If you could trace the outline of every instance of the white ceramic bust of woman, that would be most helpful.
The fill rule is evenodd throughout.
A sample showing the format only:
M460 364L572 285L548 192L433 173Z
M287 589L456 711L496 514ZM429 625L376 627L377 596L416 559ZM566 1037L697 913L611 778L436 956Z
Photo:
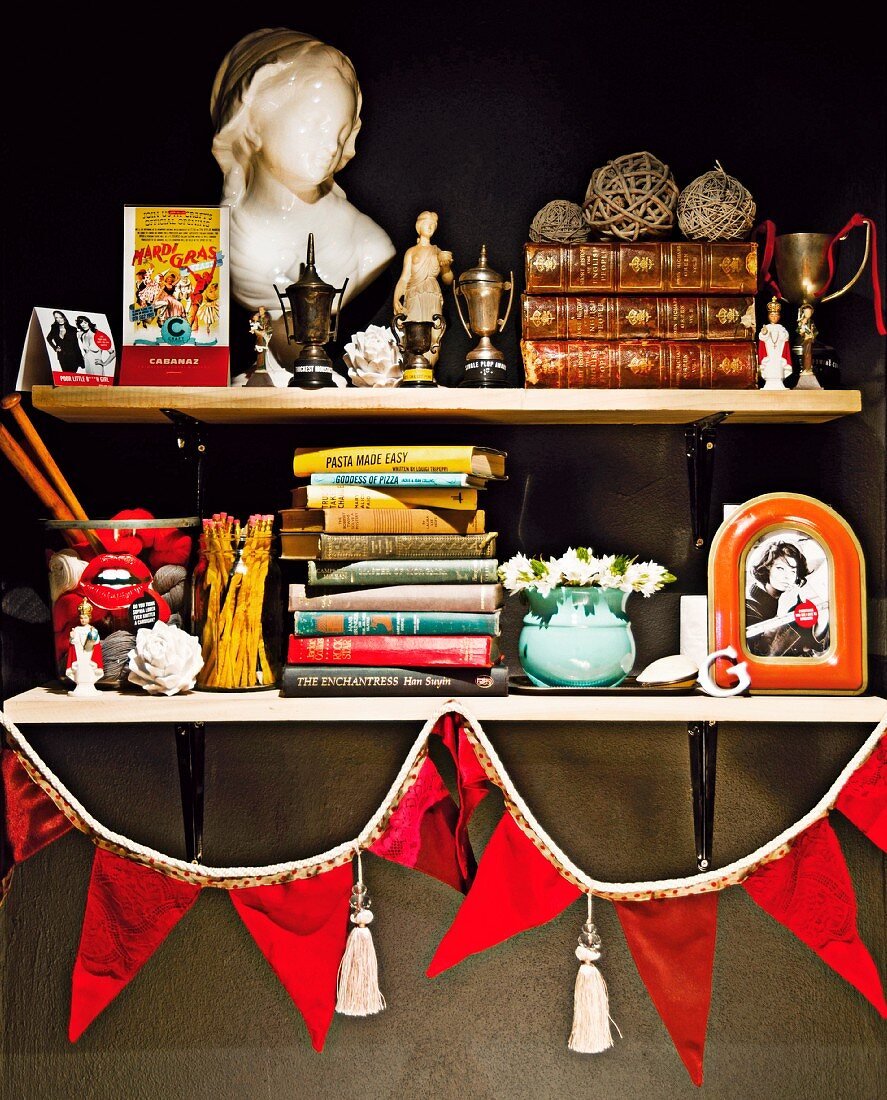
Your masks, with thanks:
M282 28L257 30L240 40L225 57L216 74L210 103L216 134L211 149L224 174L223 201L231 210L230 263L232 294L239 303L251 310L276 305L275 284L282 291L297 279L306 257L308 234L314 232L317 271L324 280L338 288L348 279L344 303L358 293L382 272L395 253L387 233L349 202L332 177L353 157L360 123L361 94L352 64L341 52L309 35ZM279 305L271 314L279 319Z

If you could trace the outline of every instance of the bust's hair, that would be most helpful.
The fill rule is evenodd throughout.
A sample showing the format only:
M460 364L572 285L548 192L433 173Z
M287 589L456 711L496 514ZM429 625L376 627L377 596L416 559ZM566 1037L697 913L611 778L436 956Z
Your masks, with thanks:
M355 71L350 60L336 48L325 44L310 35L283 28L265 28L245 36L225 56L216 74L211 95L210 111L216 132L212 151L224 174L223 201L235 206L249 183L253 157L259 145L251 126L251 108L258 94L270 84L279 79L296 80L307 83L318 68L331 68L353 89L356 101L354 125L347 140L339 166L343 167L354 155L356 137L360 127L361 95Z
M777 559L783 557L790 561L795 568L797 581L800 585L806 578L810 572L804 553L794 544L778 540L773 540L764 548L752 569L753 576L764 586L769 580L770 569Z

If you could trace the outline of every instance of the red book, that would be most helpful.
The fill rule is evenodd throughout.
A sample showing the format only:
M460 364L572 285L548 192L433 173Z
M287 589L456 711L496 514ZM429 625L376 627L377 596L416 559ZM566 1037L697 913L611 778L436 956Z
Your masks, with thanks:
M500 656L497 639L491 636L479 635L424 636L420 638L409 636L289 636L287 664L344 664L366 666L386 666L397 665L421 667L430 666L489 667L499 662Z

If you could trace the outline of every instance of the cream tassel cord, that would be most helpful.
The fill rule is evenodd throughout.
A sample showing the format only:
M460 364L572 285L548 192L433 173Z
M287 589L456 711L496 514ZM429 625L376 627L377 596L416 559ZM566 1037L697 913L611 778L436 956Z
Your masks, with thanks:
M614 1046L610 1023L608 990L602 974L595 964L601 957L601 939L593 920L593 897L588 894L588 918L583 926L575 953L580 962L574 989L574 1009L573 1024L568 1044L569 1049L579 1053L600 1053ZM618 1033L622 1037L618 1027L614 1024Z
M338 970L336 1011L342 1014L354 1016L367 1016L377 1013L387 1006L379 987L377 957L369 926L375 917L370 908L371 902L363 880L361 854L357 851L357 878L350 900L350 921L354 925L348 937L346 948Z

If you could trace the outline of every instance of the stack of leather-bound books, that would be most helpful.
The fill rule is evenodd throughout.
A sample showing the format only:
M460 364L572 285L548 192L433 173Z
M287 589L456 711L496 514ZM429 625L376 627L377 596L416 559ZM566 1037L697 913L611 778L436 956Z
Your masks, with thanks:
M525 246L525 291L522 296L521 347L527 388L756 388L757 380L754 298L759 286L755 242L650 241L632 242L605 241L570 244L528 242Z

